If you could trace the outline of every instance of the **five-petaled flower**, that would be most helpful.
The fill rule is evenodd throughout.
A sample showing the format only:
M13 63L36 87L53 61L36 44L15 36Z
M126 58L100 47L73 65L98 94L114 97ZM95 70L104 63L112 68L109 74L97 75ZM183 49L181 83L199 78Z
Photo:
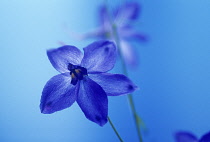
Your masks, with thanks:
M99 22L100 26L92 31L84 35L83 35L82 39L91 38L95 38L108 39L114 41L116 41L116 34L114 30L113 29L113 24L116 29L119 37L119 41L123 57L127 64L132 65L136 65L137 63L136 55L132 47L128 41L132 40L136 40L141 42L147 40L147 36L136 31L131 23L137 20L139 13L140 9L140 5L138 3L134 2L128 2L130 3L126 3L120 7L119 7L114 11L109 13L107 9L106 5L102 5L99 9Z
M199 139L193 134L189 132L184 131L180 131L176 133L175 136L176 142L210 142L210 132L209 132L205 134Z
M116 48L113 42L107 41L97 41L84 48L84 56L78 48L71 46L66 45L56 49L48 50L47 53L49 59L54 68L60 72L61 74L55 76L50 79L46 84L43 90L41 100L40 108L42 113L50 114L64 109L69 107L76 101L88 119L102 126L107 122L108 110L108 100L107 96L116 96L126 94L133 92L137 88L132 81L125 76L120 74L105 73L113 68L116 60Z

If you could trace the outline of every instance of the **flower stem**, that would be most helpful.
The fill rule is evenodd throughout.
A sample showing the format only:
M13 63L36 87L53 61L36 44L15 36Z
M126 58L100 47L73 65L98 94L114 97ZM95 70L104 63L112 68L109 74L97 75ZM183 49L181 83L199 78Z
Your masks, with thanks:
M133 100L132 94L129 94L128 97L130 104L134 119L135 119L136 129L138 134L139 140L140 142L144 142L143 141L141 134L140 127L138 121L138 116L136 112L135 106Z
M115 42L116 42L116 45L118 49L120 58L121 58L122 63L123 73L124 75L128 76L128 74L126 66L125 61L122 55L122 51L120 43L119 35L118 34L117 27L113 21L111 15L109 13L108 4L108 0L105 0L105 4L108 14L110 22L112 25L112 30ZM128 97L130 105L133 115L133 116L135 123L138 136L139 140L139 142L143 142L143 141L142 137L139 123L138 118L138 117L134 103L133 99L132 94L128 94Z
M123 141L116 129L113 124L110 118L108 116L108 120L112 128L120 141L120 142L124 142Z
M128 94L128 97L130 105L133 115L135 121L136 129L138 134L139 142L143 142L143 141L140 128L138 121L138 117L134 103L133 99L132 94ZM114 24L113 23L112 28L114 35L116 44L118 48L120 57L122 61L123 72L127 77L128 75L126 65L123 57L122 54L121 46L119 41L120 41L118 34L116 25Z

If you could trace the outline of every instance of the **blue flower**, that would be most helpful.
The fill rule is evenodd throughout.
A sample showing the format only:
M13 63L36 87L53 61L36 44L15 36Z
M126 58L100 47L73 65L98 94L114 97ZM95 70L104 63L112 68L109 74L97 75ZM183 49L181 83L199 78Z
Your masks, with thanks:
M60 72L61 74L55 76L50 79L46 84L43 90L41 100L40 108L42 113L48 114L56 112L64 109L69 107L76 101L80 107L87 118L92 121L102 126L107 123L108 107L108 100L107 96L117 96L127 94L133 92L137 88L132 82L132 81L125 76L120 74L105 73L113 68L116 60L116 48L113 42L107 41L98 41L91 44L84 48L84 56L78 48L71 46L66 45L56 49L48 50L47 53L49 59L54 68Z
M189 132L181 131L179 133L178 131L175 135L176 142L210 142L210 132L209 132L205 134L199 139L193 134Z
M138 32L133 28L132 24L138 17L140 9L141 9L138 3L132 2L128 3L126 3L120 7L119 7L109 15L109 13L106 6L102 5L99 10L99 22L100 26L91 32L88 33L83 36L82 39L96 37L98 38L107 39L114 41L115 41L115 35L112 28L113 24L114 23L117 29L118 35L119 36L122 53L123 56L127 64L132 65L136 65L137 63L136 55L132 47L128 41L132 40L136 40L141 42L147 40L147 38L145 35ZM113 21L110 20L113 19Z

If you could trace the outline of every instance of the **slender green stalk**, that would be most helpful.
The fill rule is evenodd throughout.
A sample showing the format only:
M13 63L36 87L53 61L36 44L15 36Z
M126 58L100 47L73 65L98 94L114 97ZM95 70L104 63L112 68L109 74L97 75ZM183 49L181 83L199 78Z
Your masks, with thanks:
M117 27L113 21L111 16L112 15L108 14L109 18L112 24L112 30L114 38L115 41L118 49L120 58L121 58L123 71L124 75L128 76L128 74L126 66L125 61L122 55L122 49L120 43L119 35L118 34ZM139 142L143 142L143 141L140 128L138 121L138 117L134 103L133 99L132 94L128 94L128 97L130 105L133 115L134 121L135 119L135 124L139 140ZM105 0L105 4L107 9L107 11L109 14L108 3L107 5L108 1L109 0Z
M110 124L118 138L119 138L120 142L124 142L123 141L116 129L113 124L110 118L108 116L108 120Z
M132 94L129 94L128 97L130 104L134 119L135 119L136 129L138 134L139 140L140 142L144 142L143 141L141 134L140 127L138 121L138 116L136 112L135 106L133 100Z
M139 140L140 142L144 142L143 141L140 128L138 121L138 117L134 103L133 99L132 94L128 94L128 97L130 105L133 115L135 121L136 129L138 134ZM116 25L114 24L113 23L112 28L114 35L116 44L119 50L119 54L122 62L123 72L127 77L128 75L126 65L123 57L122 54L121 46L119 41L120 41L118 34Z

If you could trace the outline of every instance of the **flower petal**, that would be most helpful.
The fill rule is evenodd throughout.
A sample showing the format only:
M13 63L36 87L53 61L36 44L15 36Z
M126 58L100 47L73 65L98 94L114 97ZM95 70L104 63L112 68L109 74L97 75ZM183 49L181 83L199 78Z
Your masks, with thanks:
M79 65L81 62L83 55L81 51L77 48L73 46L66 45L64 46L63 46L59 48L55 49L47 50L47 54L49 59L51 63L55 69L62 73L69 72L68 69L68 63L70 63L74 65Z
M121 48L123 57L125 61L128 65L135 66L139 63L138 62L137 56L134 51L133 49L129 44L129 43L122 40L121 39L120 45L121 43Z
M106 72L112 69L113 68L116 61L116 48L113 42L107 41L97 41L93 43L84 48L84 57L82 61L81 66L85 67L89 73Z
M101 5L99 8L99 24L106 24L110 23L109 16L106 6L107 5Z
M206 133L208 134L203 135L199 141L200 142L210 142L210 132Z
M197 138L196 137L196 136L191 133L183 131L179 131L181 132L177 132L175 135L176 142L198 142Z
M92 121L102 126L107 123L108 107L108 101L107 96L103 89L95 82L87 77L85 77L80 83L80 89L78 95L77 102L80 107L84 113L86 117L87 118Z
M107 31L103 28L105 27L99 27L95 29L94 29L91 31L87 33L82 35L80 39L83 40L83 39L96 38L106 38Z
M60 74L51 78L46 84L43 90L41 100L40 108L42 113L48 114L53 113L57 111L59 111L71 106L75 101L77 96L75 92L75 87L77 86L73 86L71 83L71 78L69 77L65 74Z
M115 17L115 22L118 26L122 26L128 23L130 21L128 20L133 20L137 19L139 13L140 7L138 3L134 2L129 2L131 3L127 3L118 8L114 13L114 14L116 18Z
M136 40L140 42L144 42L148 41L148 36L145 35L136 31L132 30L131 27L123 27L125 28L121 28L120 33L122 38L126 39L127 40Z
M123 75L119 74L101 73L99 74L90 74L89 77L94 81L101 86L108 96L116 96L121 95L128 94L136 90L137 88L137 86L133 84L133 83L130 79Z

